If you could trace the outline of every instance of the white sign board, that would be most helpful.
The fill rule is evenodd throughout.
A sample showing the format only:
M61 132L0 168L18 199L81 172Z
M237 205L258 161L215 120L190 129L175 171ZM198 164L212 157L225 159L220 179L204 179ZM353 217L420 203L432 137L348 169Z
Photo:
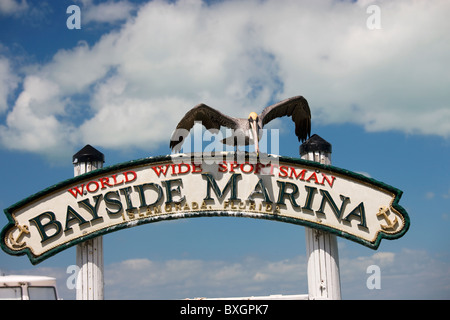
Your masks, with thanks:
M1 231L1 246L7 253L15 255L27 254L34 265L64 249L91 238L121 229L163 220L205 216L233 216L275 220L321 229L360 243L374 249L378 247L382 238L393 239L401 237L409 228L409 218L406 211L398 204L402 191L375 180L349 171L304 160L280 157L270 157L263 164L256 158L248 157L241 161L229 160L229 157L212 157L199 159L187 155L174 158L167 156L147 158L103 168L65 181L44 190L4 210L10 222Z

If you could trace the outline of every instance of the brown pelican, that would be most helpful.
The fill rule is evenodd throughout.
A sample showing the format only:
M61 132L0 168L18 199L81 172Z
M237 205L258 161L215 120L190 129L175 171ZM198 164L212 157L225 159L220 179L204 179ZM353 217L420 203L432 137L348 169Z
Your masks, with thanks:
M196 122L200 122L208 130L218 130L222 127L233 129L233 135L222 140L222 143L235 146L240 145L244 145L255 144L255 151L259 155L259 148L258 141L262 138L259 134L262 128L273 119L285 116L291 116L295 126L295 133L299 141L304 141L310 136L311 126L311 115L307 100L301 96L296 96L282 101L267 107L258 115L256 112L251 112L247 119L243 118L236 118L225 115L219 111L204 104L200 104L188 111L178 124L170 140L170 148L173 150L180 150L185 138Z

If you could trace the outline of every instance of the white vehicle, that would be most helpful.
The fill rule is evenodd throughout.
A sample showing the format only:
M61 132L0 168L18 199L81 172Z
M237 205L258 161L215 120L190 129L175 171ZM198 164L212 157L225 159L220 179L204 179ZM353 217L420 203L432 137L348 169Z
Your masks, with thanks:
M52 277L25 275L8 275L6 276L0 276L0 300L58 300L58 295L56 285L56 279Z

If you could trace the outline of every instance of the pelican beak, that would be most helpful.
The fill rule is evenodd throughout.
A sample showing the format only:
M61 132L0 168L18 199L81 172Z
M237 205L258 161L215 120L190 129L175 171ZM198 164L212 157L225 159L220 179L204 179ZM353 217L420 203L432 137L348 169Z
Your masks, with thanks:
M250 123L250 124L252 131L254 141L255 145L255 151L258 157L259 155L259 139L258 134L257 125L255 120L251 120Z

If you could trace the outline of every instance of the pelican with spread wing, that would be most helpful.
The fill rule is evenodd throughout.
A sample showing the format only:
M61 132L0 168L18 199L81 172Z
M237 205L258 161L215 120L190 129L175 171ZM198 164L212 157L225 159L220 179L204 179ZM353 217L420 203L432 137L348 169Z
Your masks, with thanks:
M200 122L209 131L218 130L222 127L233 129L233 135L222 140L222 143L233 146L254 144L256 153L259 154L259 150L260 130L268 123L274 119L286 116L290 116L295 124L295 133L299 141L304 141L310 136L311 128L311 115L309 106L307 100L301 96L296 96L282 101L267 107L259 114L251 112L247 119L243 118L236 118L228 116L215 109L204 104L200 104L188 111L178 124L170 140L170 148L174 151L179 151L186 137L196 122Z

